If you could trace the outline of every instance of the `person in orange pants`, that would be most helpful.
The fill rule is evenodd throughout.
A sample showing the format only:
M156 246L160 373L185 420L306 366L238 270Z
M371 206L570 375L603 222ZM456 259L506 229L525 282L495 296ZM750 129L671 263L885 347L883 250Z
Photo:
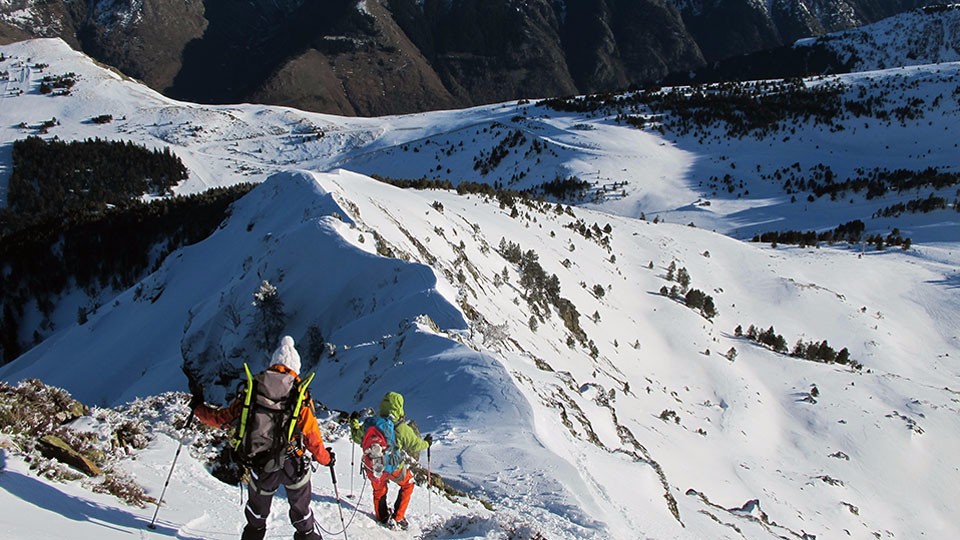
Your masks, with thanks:
M405 518L414 487L413 475L408 469L402 469L390 473L386 473L378 478L371 479L374 506L378 520L382 522L386 521L387 526L392 528L395 526L406 530L408 523ZM389 480L399 485L399 492L395 501L393 511L389 510L387 499ZM394 523L390 523L391 516ZM387 516L386 520L382 519Z
M418 458L421 451L427 449L432 443L431 435L421 438L405 417L403 406L403 396L396 392L387 392L380 404L380 418L371 417L361 424L357 411L351 414L350 421L353 440L364 446L364 469L372 484L374 509L376 520L390 528L406 529L408 525L406 514L414 488L413 474L408 470L408 460ZM393 433L393 444L387 444L382 439L380 444L386 446L379 457L370 458L372 450L366 445L371 425L377 425ZM391 512L387 502L388 482L398 483L399 491Z

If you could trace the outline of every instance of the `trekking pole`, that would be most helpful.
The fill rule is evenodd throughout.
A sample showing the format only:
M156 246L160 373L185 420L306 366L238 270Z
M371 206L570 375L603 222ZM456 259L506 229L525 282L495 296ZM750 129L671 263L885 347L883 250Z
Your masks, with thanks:
M428 514L432 515L431 492L432 475L431 468L431 444L427 448L428 474L427 490L428 494Z
M173 471L181 451L185 434L189 429L195 416L193 408L183 429L184 433L180 438L173 462L171 466L159 499L157 501L157 507L150 523L148 526L149 529L156 529L155 522L166 491L171 479Z
M347 540L347 528L344 519L343 515L341 502L338 490L337 481L333 464L329 467L330 469L331 477L335 492L335 496L338 504L339 518L340 516L341 524L343 529L344 539Z
M354 461L356 442L351 439L351 474L350 476L351 480L351 484L350 493L347 497L353 499L354 485L354 476L353 472L355 469L355 459Z

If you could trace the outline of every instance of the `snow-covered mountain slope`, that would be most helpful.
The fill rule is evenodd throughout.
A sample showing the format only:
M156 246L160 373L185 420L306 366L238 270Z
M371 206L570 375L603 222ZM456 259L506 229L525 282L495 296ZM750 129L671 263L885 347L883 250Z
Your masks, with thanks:
M950 508L958 478L949 456L957 449L957 293L951 285L957 260L949 250L923 247L904 253L759 248L699 229L575 211L573 215L519 205L517 218L494 202L437 191L403 191L346 171L331 174L281 173L243 199L220 232L171 258L136 291L130 290L84 324L64 331L0 371L6 381L34 375L72 391L84 401L107 404L184 387L180 346L190 362L197 342L229 353L202 366L213 379L220 360L265 363L251 352L233 360L228 351L253 327L251 297L261 278L275 282L289 318L285 329L305 348L312 324L337 351L320 357L312 393L327 406L347 410L373 404L387 388L402 391L422 429L439 434L433 464L450 483L537 523L547 538L687 538L751 538L885 534L950 536L959 530ZM501 237L534 252L581 314L579 323L596 352L572 340L557 311L534 324L517 269L495 250ZM773 326L789 341L827 341L865 365L863 372L788 358L733 336L735 326ZM719 314L713 321L658 293L671 260L689 271L693 286L715 297ZM578 221L612 231L589 240L568 226ZM756 498L767 522L755 511L730 511ZM732 347L738 352L733 362L724 356ZM395 258L377 256L388 248Z
M803 39L795 43L795 48L814 44L824 45L835 53L845 63L850 63L851 71L871 71L906 66L943 63L960 61L960 3L926 7L903 13L862 27L837 32L814 38Z
M499 524L517 523L517 537L578 538L949 538L960 534L952 503L958 496L958 341L957 238L948 213L905 217L919 240L909 251L779 247L744 243L717 232L832 226L912 193L881 200L795 202L762 176L797 161L804 170L826 159L835 168L956 165L956 65L839 77L850 94L897 83L894 103L922 94L932 106L922 119L887 122L860 119L835 132L812 121L782 128L772 136L731 139L720 125L698 134L666 135L616 124L614 117L514 104L402 117L350 120L254 106L202 107L169 101L95 67L51 40L0 48L12 73L0 105L0 129L7 142L30 133L35 122L57 116L51 136L126 138L153 146L171 145L193 171L182 192L249 179L261 182L210 238L169 256L160 269L79 324L67 326L0 371L6 382L37 376L94 405L112 405L187 387L181 364L197 370L218 402L233 390L241 360L262 368L267 358L254 345L258 324L252 296L264 279L276 285L286 313L284 332L296 337L307 368L317 372L311 390L317 400L339 411L372 406L387 389L404 392L409 415L437 438L432 465L452 486L492 502L493 511L461 506L416 492L413 518L424 538L511 537ZM1 526L15 538L60 536L77 522L77 537L235 537L240 518L235 489L214 483L192 455L185 455L159 531L143 530L153 509L131 510L82 490L33 479L18 455L4 450L7 470L0 479ZM629 180L585 209L444 192L401 190L354 172L478 179L473 157L488 156L515 129L528 140L494 168L507 184L510 172L531 169L516 188L570 173L607 183ZM789 346L801 340L845 348L864 369L810 362L773 352L734 332L752 325L781 333ZM152 445L123 464L157 495L175 447L172 430L162 429ZM658 291L677 285L671 262L691 277L690 286L711 296L719 313L710 319ZM38 95L35 61L54 73L76 72L80 78L69 96ZM724 195L705 180L724 171L755 171L748 188ZM315 508L326 524L339 521L323 470L317 473ZM343 465L351 448L336 427L324 424ZM374 539L392 535L361 521L349 536ZM283 501L276 502L273 534L286 534ZM669 224L635 219L639 212L668 218ZM106 126L86 121L101 113L115 116ZM536 139L548 149L521 159ZM517 265L513 255L533 251Z
M937 169L954 175L958 172L960 101L956 82L960 63L947 63L806 80L800 93L833 88L836 111L831 102L807 112L798 108L772 125L748 134L733 133L724 121L705 122L693 129L659 131L656 126L689 122L682 117L696 110L664 112L622 105L580 113L562 112L534 103L510 103L470 109L378 118L344 118L273 107L246 105L211 107L176 102L99 67L58 40L37 40L4 47L0 71L8 73L0 103L0 140L8 142L41 132L43 123L56 119L45 135L68 140L96 137L129 140L154 148L169 147L188 165L192 176L175 191L186 194L245 181L259 182L274 171L295 168L324 171L339 168L392 178L483 182L515 189L529 189L554 179L575 176L592 184L585 202L590 207L624 216L667 219L747 239L772 230L825 230L855 219L865 221L867 233L886 234L895 226L915 241L939 241L955 214L951 210L877 218L877 211L915 198L936 195L953 202L953 187L896 192L868 199L859 191L837 199L822 196L807 202L809 191L786 189L784 179L813 178L827 166L838 180L856 179L876 171ZM713 86L695 89L694 95L717 95L716 110L732 107L735 117L750 114L731 96L741 91L760 103L784 88ZM43 77L77 73L70 96L42 95L37 91ZM10 145L0 146L0 189L9 177ZM638 129L616 119L626 113L649 121L646 129ZM90 119L109 114L114 121L98 125Z

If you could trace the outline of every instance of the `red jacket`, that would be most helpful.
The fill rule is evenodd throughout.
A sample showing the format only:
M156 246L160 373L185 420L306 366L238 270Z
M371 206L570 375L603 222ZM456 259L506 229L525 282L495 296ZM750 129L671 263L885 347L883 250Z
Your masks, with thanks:
M298 431L302 433L304 445L321 465L328 465L331 457L325 447L314 411L314 405L312 399L306 402L307 406L302 407L297 422ZM239 396L225 408L214 407L204 404L197 407L194 412L197 418L206 425L217 428L226 428L241 415L243 407L243 399ZM300 380L296 372L280 364L275 364L267 369L274 371L293 375L299 384Z

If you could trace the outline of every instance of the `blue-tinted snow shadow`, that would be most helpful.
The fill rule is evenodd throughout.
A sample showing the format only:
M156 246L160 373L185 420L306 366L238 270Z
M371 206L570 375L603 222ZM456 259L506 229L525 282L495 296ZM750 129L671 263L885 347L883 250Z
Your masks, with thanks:
M339 512L345 521L348 530L355 519L366 517L370 519L374 519L372 502L368 490L363 490L367 493L360 493L349 496L341 492L339 501L332 495L319 493L315 491L311 493L311 506L316 508L320 505L334 507L339 506ZM391 505L397 491L396 485L392 485L393 489L388 492L388 499ZM338 531L342 525L337 524L331 528ZM360 494L367 501L364 509ZM337 534L330 534L330 531L324 531L330 536L337 536ZM331 526L330 524L319 523L323 526ZM315 518L320 519L315 512ZM369 488L369 485L363 487Z
M14 471L4 471L0 478L0 488L18 498L70 520L81 522L88 522L117 532L126 533L147 528L149 522L144 518L123 510L104 506L67 494L33 477ZM179 530L162 524L150 532L166 536L176 537Z
M944 287L949 289L960 288L960 273L956 273L939 280L929 280L928 283L935 285Z
M339 503L333 494L322 494L315 491L311 493L311 499L313 503L326 504L335 506ZM344 511L353 510L357 505L356 497L352 498L352 499L345 496L345 494L342 494L339 502Z

